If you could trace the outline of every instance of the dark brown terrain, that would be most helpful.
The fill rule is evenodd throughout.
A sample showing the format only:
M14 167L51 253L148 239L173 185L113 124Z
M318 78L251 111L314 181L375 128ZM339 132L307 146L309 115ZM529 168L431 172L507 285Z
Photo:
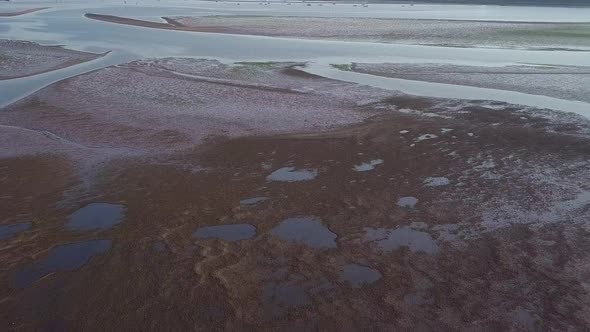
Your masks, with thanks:
M226 65L217 62L167 59L107 68L49 86L0 112L3 155L0 160L0 219L3 225L30 224L29 228L0 241L0 330L362 330L543 330L584 330L590 323L588 284L590 188L588 121L577 116L486 101L432 99L405 95L320 78L297 70L293 64L253 63ZM68 226L79 209L100 202L124 207L121 220L108 228L81 230ZM73 268L50 262L63 245L100 241L101 250ZM235 238L205 238L203 226L238 225L248 230ZM182 116L183 122L155 121L163 115ZM289 111L304 114L306 119L292 118ZM268 122L256 114L274 114ZM215 103L219 106L217 113L207 113Z

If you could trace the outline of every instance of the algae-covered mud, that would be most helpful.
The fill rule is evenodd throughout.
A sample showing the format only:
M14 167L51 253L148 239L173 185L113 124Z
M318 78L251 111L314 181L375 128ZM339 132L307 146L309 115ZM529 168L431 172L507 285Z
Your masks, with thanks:
M135 4L72 2L0 21L0 44L10 61L0 62L5 78L0 83L0 287L0 327L1 331L92 330L257 330L584 331L590 327L590 296L587 285L590 256L590 107L584 88L590 69L584 38L562 39L541 31L583 27L585 9L439 5L325 3L179 2L142 1ZM38 2L0 5L0 13L47 7ZM501 34L518 31L531 34L526 43ZM378 39L390 29L401 32L393 38ZM488 31L492 42L478 43Z

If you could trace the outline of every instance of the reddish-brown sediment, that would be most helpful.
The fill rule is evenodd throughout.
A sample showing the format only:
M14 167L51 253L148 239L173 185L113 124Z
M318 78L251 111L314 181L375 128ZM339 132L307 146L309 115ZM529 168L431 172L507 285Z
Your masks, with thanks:
M77 51L67 49L60 46L46 46L31 42L12 40L4 40L0 39L0 76L0 80L20 78L60 69L98 58L103 55Z
M470 326L477 328L517 329L528 325L555 329L580 328L587 325L589 297L584 289L589 229L577 218L587 218L587 211L574 209L546 223L518 224L518 218L486 231L482 215L489 210L502 211L502 203L517 202L525 212L551 211L554 198L568 195L560 185L536 183L530 176L552 169L558 163L575 164L583 154L584 141L516 125L494 128L474 114L470 125L460 120L432 120L397 114L336 132L315 135L236 139L214 142L197 151L179 154L158 162L140 159L114 161L101 171L95 186L78 201L58 206L63 185L79 189L77 181L59 179L52 170L69 173L54 156L2 160L3 176L12 180L2 193L23 206L24 216L10 209L14 221L33 221L33 228L5 244L2 300L3 322L19 328L37 329L57 322L74 329L144 328L149 329L231 328L282 329L289 327L333 329L371 326L377 329L458 329ZM94 238L111 238L116 246L78 271L54 273L22 291L11 287L13 272L58 244ZM284 218L315 215L338 236L337 249L315 249L282 241L269 233ZM124 222L111 231L78 233L61 228L74 209L90 201L120 202L129 208ZM414 230L430 233L441 249L436 255L412 251L405 247L385 253L373 243L364 241L365 229L410 227L415 222L425 223ZM202 225L250 223L256 226L258 235L253 239L230 243L218 240L195 240L190 233ZM352 262L369 266L383 274L381 280L356 290L338 278L341 266ZM317 179L298 183L267 183L266 176L273 170L286 165L320 170ZM281 298L266 298L265 288L294 286L302 288L310 302L298 307L280 306ZM418 133L437 132L447 126L455 131L410 148ZM497 162L497 179L482 177L485 172L474 167L489 156ZM369 172L354 172L352 166L378 157L385 162ZM451 186L425 187L422 179L435 175L449 177ZM240 206L239 199L264 195L271 200L252 207ZM412 195L420 200L414 209L399 208L396 203L400 197ZM584 173L581 166L567 168L572 180ZM449 157L446 148L456 152L457 157ZM448 224L461 226L442 232ZM35 196L42 187L49 194ZM27 196L32 206L25 210ZM408 128L411 134L398 134Z
M40 8L35 8L24 10L12 12L0 12L0 17L10 17L22 15L38 11L43 10L48 8L50 7L44 7Z
M34 330L57 327L70 330L190 330L199 329L256 330L311 329L334 330L371 328L375 330L581 330L590 324L590 295L585 287L590 249L589 232L588 122L545 111L526 113L516 106L482 101L441 100L399 95L380 97L382 92L306 76L282 76L297 69L287 65L246 65L237 72L216 62L167 61L131 64L124 75L104 69L100 79L130 79L133 70L168 77L167 69L208 78L194 81L193 91L210 92L242 77L241 86L255 83L295 89L301 81L319 91L302 95L311 99L321 96L346 110L352 99L367 99L352 109L366 115L363 122L332 128L293 127L279 134L250 137L210 137L176 151L143 134L132 145L147 142L158 147L152 154L117 158L81 172L67 152L58 156L53 148L0 159L2 223L32 222L31 229L2 242L0 280L0 328ZM55 132L78 144L97 143L124 130L116 123L128 123L118 112L99 118L96 112L124 106L116 96L117 85L109 85L115 98L80 111L73 91L83 99L110 91L97 85L81 86L97 81L94 75L40 92L26 102L14 104L2 113L1 122ZM76 271L52 273L25 289L14 288L14 273L57 245L91 239L112 239L114 247ZM337 236L335 248L320 249L281 240L271 233L282 220L299 216L315 216ZM82 232L66 231L63 226L72 212L90 202L122 203L128 208L123 222L110 230ZM386 252L366 237L367 229L398 229L419 233L438 248L433 254L405 245ZM235 242L192 238L191 233L201 226L246 223L256 226L256 237ZM382 278L357 289L339 277L342 267L353 262L380 271ZM287 166L318 171L314 179L298 182L276 182L266 179L271 172ZM168 106L182 110L178 86L154 81ZM259 89L250 87L225 94L224 107L244 103L235 96L247 91L257 97ZM287 94L274 92L258 102L265 107L278 109ZM410 196L418 198L415 208L399 207L398 199ZM239 205L242 199L263 196L270 199L253 206ZM371 170L358 172L353 167L374 160L383 160ZM429 177L447 177L449 185L427 186ZM152 108L143 113L129 109L138 122L149 118ZM121 147L129 137L108 139L109 147ZM58 91L73 99L72 104L55 102Z

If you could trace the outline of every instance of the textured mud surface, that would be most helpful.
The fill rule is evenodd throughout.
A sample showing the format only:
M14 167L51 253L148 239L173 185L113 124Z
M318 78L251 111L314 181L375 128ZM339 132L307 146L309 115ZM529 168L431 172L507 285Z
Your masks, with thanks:
M590 296L587 282L590 247L589 121L575 116L493 102L416 98L309 76L294 69L288 64L224 65L214 61L166 60L135 63L91 73L50 87L0 112L1 129L57 133L78 148L49 145L42 149L14 149L0 158L1 224L31 224L0 242L0 308L2 329L31 330L49 329L88 330L301 329L454 330L583 330L590 325ZM125 209L121 221L104 228L69 230L67 222L98 202ZM210 132L193 119L220 119L231 115L256 131ZM155 134L164 129L185 134L181 145L169 144ZM286 173L305 171L305 179L278 181L269 175L287 167ZM121 152L91 166L79 167L107 148ZM308 126L289 109L315 122L322 119L340 126ZM81 251L69 264L54 264L74 247ZM141 154L129 153L129 147L152 146ZM181 123L160 121L168 114L181 117ZM218 103L214 113L200 113ZM257 112L274 119L259 119ZM125 80L138 82L133 89ZM79 147L87 158L78 158Z
M77 154L108 155L154 152L164 152L185 149L214 136L240 136L267 133L281 133L293 131L309 131L356 123L370 116L370 112L365 112L362 106L389 96L391 92L359 87L354 84L318 78L292 68L297 64L243 63L228 65L211 60L175 59L141 61L97 71L59 82L40 91L0 112L1 135L5 136L3 154L12 155L56 149Z
M0 79L9 79L29 76L66 67L76 64L94 59L100 55L95 54L70 50L57 46L44 46L31 42L0 39Z

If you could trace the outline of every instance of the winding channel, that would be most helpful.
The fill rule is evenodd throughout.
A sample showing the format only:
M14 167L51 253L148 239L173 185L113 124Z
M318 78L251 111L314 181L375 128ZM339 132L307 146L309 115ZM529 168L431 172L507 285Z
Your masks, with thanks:
M117 24L89 19L83 16L90 12L115 15L128 14L132 17L156 18L168 15L268 15L285 15L286 9L276 6L264 10L256 8L254 3L237 10L226 5L196 2L192 8L154 7L122 7L82 5L51 9L22 16L4 18L0 22L0 38L33 41L45 45L63 45L70 49L108 54L94 60L65 68L28 77L0 81L0 107L6 106L55 82L106 67L146 58L176 57L213 58L226 62L249 61L294 61L307 63L305 71L325 77L418 95L435 97L494 100L536 107L573 112L590 118L590 103L510 91L382 77L372 75L342 71L332 68L330 64L358 62L369 63L417 63L489 66L528 65L581 66L590 67L590 52L549 51L533 51L509 49L459 48L447 47L316 40L164 30ZM349 7L335 6L346 9L330 11L332 17L350 17ZM358 16L380 16L368 8ZM300 7L292 13L303 15L306 9ZM584 13L571 16L572 21L580 20Z

